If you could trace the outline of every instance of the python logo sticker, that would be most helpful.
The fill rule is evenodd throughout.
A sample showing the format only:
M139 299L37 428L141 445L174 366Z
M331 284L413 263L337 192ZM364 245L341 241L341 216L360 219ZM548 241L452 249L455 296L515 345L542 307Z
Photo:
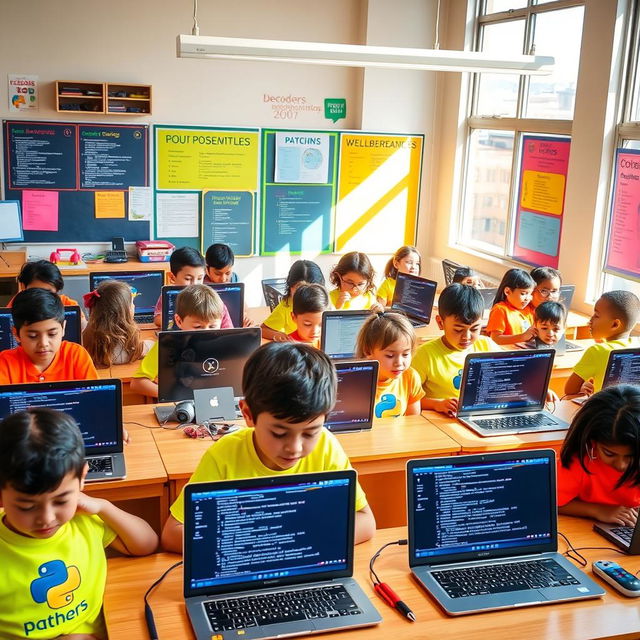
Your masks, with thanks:
M395 395L391 393L386 393L381 396L380 400L375 407L375 414L376 418L389 417L397 417L399 414L395 411L398 401ZM386 411L391 412L384 415Z
M36 603L46 603L52 609L58 609L72 603L74 598L73 592L80 586L81 580L78 568L72 565L67 567L62 560L52 560L41 565L38 569L39 577L33 580L30 586L31 596Z
M461 385L463 371L461 368L453 379L453 385L456 390L459 390Z

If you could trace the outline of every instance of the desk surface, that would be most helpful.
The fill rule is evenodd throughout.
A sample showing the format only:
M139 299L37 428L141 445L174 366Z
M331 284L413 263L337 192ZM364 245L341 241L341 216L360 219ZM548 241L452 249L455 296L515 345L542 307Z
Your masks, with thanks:
M519 640L613 638L629 640L640 637L640 613L637 600L623 597L602 583L606 591L605 598L599 599L450 618L440 611L427 594L410 578L406 557L407 547L393 547L386 550L377 564L377 570L415 613L418 622L411 624L386 605L374 594L368 579L368 564L370 556L384 543L406 536L406 528L378 530L373 540L357 546L355 553L355 576L384 619L380 626L347 632L355 640L385 640L390 637L405 638L514 638L516 633ZM128 640L147 637L144 619L143 593L163 572L180 558L173 554L158 554L144 558L113 558L108 561L108 575L104 604L104 609L110 640ZM150 600L160 638L193 638L182 600L182 568L176 568L155 591ZM593 532L591 521L560 516L559 528L576 547L607 546L605 540ZM590 574L591 562L598 559L620 561L620 554L607 550L583 551L590 564L585 571ZM640 555L623 558L624 567L633 572L640 570ZM559 544L561 552L567 548L562 539ZM348 637L344 634L325 637Z
M109 272L161 270L165 272L169 270L169 262L161 262L143 263L134 258L125 263L83 263L79 265L60 267L63 278L67 276L73 276L86 275L92 272L100 272L105 271ZM17 277L23 264L17 265L12 264L10 268L6 268L0 271L0 277Z

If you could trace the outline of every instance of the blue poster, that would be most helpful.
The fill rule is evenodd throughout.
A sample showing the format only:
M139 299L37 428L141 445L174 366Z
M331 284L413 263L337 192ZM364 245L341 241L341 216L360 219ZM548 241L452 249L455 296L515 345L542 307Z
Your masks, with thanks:
M211 244L219 243L228 244L236 256L241 257L251 256L253 252L254 218L254 200L253 193L246 191L220 191L212 190L204 192L202 208L202 254Z
M520 222L518 232L517 244L523 248L550 256L557 257L560 235L560 225L561 221L560 217L543 215L527 211L520 210Z

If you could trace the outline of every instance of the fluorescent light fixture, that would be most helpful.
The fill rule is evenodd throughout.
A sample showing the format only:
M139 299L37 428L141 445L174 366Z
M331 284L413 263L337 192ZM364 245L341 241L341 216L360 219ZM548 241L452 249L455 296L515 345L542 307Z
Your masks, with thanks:
M180 34L177 38L177 56L185 58L201 58L288 62L311 64L439 71L504 73L534 75L549 75L553 69L554 58L546 56L512 55L507 57L483 52L476 52L343 44L287 41L188 35Z

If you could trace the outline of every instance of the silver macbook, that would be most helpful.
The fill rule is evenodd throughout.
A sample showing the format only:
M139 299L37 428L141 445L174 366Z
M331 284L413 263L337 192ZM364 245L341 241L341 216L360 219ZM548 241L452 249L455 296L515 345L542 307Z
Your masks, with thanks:
M189 484L185 486L184 593L188 615L198 640L265 639L349 629L377 624L382 619L353 576L356 473L352 469L299 475L288 474L242 480Z
M545 400L554 361L554 349L544 349L470 354L466 356L461 382L457 416L458 420L481 436L504 435L543 431L566 430L570 426L567 422L544 410Z
M365 321L371 315L369 310L337 310L323 312L321 330L321 349L330 359L347 359L355 357L357 335Z
M202 425L205 421L236 420L236 404L233 387L220 387L216 388L209 388L193 389L196 422Z
M609 523L597 522L592 526L594 530L605 538L630 555L640 555L640 519L638 519L635 526L623 526Z
M525 450L408 461L407 473L409 564L413 575L448 615L462 615L486 611L601 597L605 591L557 551L557 524L555 454L552 450Z
M398 273L396 277L396 284L390 311L402 313L406 315L414 327L426 326L430 323L437 286L437 282L409 274Z

